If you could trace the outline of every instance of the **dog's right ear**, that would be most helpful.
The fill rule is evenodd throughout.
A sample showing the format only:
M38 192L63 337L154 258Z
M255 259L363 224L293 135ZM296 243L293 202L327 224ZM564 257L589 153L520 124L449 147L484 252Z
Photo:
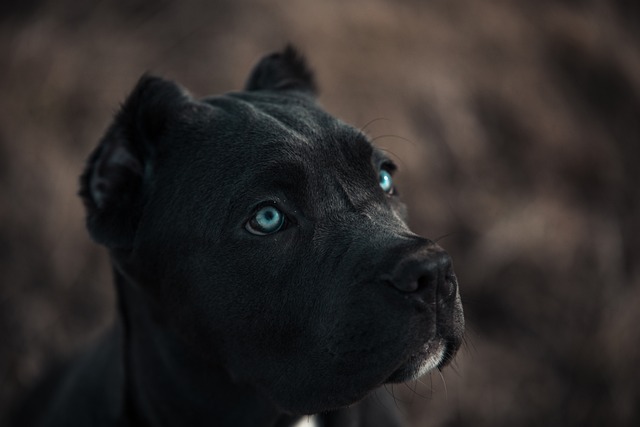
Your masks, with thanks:
M97 147L89 158L86 168L80 179L80 194L86 209L88 229L93 239L111 249L125 249L131 247L142 211L145 183L152 178L153 159L158 146L158 142L166 130L172 119L191 98L175 83L156 77L145 75L140 80L115 117L114 121Z
M287 45L283 51L270 54L262 58L253 69L245 85L245 90L249 91L264 90L295 90L308 93L312 95L317 95L317 86L313 74L302 55L292 45Z

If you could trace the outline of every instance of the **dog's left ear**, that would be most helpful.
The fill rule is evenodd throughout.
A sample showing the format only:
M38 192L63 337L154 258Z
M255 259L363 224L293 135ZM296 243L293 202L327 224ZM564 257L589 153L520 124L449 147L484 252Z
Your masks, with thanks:
M309 93L315 96L317 93L317 89L313 74L302 57L293 46L289 45L281 52L277 52L264 57L254 68L249 77L245 86L245 90L249 91L266 90L295 90Z
M80 195L83 200L87 214L87 227L93 239L111 249L123 249L131 247L142 211L145 191L153 177L153 161L160 148L159 142L173 121L180 117L181 112L191 99L185 91L173 82L156 77L145 75L140 80L121 108L107 132L88 160L86 168L80 180Z

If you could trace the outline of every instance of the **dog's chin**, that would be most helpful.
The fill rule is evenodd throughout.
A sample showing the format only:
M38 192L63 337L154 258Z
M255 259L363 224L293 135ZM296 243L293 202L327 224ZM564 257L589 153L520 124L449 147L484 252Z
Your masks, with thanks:
M435 338L422 345L418 350L408 354L404 360L391 375L379 382L380 378L373 375L368 378L367 384L356 381L350 381L347 387L318 393L312 398L308 392L294 392L288 387L274 394L273 390L267 393L281 410L293 415L308 415L335 409L346 407L362 399L372 390L383 384L400 383L417 379L434 369L443 367L450 361L449 352L446 340L439 338Z
M445 341L441 339L430 341L423 346L420 350L410 355L406 361L387 379L386 383L398 383L415 380L421 377L430 371L436 368L443 367L447 362L447 351Z

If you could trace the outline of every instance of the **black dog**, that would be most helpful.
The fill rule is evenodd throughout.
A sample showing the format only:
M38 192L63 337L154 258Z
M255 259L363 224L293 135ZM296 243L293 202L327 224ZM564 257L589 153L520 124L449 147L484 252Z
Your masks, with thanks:
M142 77L92 156L81 179L81 195L87 208L87 223L91 236L110 250L119 298L119 319L104 339L44 384L28 410L40 426L289 426L303 415L318 413L317 423L326 426L400 426L389 406L367 395L382 385L410 380L448 363L458 349L463 331L462 307L449 255L434 243L409 231L392 180L395 165L359 131L330 116L315 103L315 87L311 72L291 47L263 59L252 72L244 91L197 101L172 82L149 76Z

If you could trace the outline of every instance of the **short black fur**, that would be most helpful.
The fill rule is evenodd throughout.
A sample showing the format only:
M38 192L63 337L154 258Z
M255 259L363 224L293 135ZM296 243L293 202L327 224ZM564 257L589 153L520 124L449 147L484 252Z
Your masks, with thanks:
M261 60L249 77L246 91L196 100L174 83L144 75L91 156L81 180L81 195L87 211L87 225L92 238L109 249L120 302L116 323L94 347L82 353L46 380L16 425L67 426L290 426L306 414L316 414L321 426L402 426L389 395L381 389L385 384L405 381L448 364L460 345L464 324L458 288L450 257L438 245L411 232L405 222L404 209L395 192L380 188L380 177L396 168L360 131L333 118L316 104L313 75L293 47ZM259 236L247 226L264 206L272 206L286 218L286 227Z

